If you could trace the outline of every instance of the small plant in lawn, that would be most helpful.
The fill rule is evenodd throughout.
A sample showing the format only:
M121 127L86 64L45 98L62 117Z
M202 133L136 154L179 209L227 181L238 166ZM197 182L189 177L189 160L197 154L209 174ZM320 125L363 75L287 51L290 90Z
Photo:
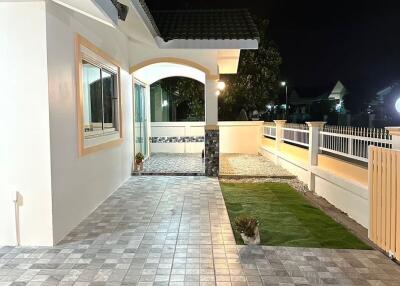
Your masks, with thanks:
M260 243L260 239L258 227L258 223L257 219L249 216L243 215L240 216L235 218L235 223L237 230L241 234L243 241L247 244L258 244Z

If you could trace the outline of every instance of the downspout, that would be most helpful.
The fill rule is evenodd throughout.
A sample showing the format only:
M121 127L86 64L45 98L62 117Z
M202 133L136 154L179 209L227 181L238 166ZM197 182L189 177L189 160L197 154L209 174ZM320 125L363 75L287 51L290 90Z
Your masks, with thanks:
M13 200L14 204L15 218L15 222L16 240L17 246L20 246L20 230L19 213L19 208L21 201L22 196L20 194L17 190L15 200Z

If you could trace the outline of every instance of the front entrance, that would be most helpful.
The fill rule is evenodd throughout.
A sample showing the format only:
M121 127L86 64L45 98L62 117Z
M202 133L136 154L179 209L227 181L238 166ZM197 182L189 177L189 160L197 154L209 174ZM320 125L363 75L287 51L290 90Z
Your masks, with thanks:
M133 173L144 174L198 174L212 176L217 176L219 169L219 158L218 106L218 96L220 92L216 75L211 75L208 70L194 66L171 62L158 62L139 67L133 73L135 84L135 154L141 152L147 159L144 163L144 170Z

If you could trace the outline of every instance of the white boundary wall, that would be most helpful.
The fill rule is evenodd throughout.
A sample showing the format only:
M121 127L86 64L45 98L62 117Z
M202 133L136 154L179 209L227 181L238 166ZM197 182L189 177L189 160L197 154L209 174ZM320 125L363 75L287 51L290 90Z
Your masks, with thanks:
M220 135L220 153L258 154L260 143L261 145L261 138L263 122L259 121L223 121L218 123Z
M205 122L151 122L151 137L158 137L162 141L166 140L173 137L204 137L204 130ZM204 148L204 142L163 142L161 143L150 143L150 151L153 153L201 153Z
M260 153L274 161L276 164L281 166L298 177L298 179L308 185L313 178L314 181L315 193L324 198L333 205L347 214L356 221L368 229L369 221L369 207L367 177L366 180L366 184L364 185L352 180L339 176L328 170L315 166L309 166L303 162L297 161L291 156L282 152L278 152L271 148L264 146L260 148Z
M261 135L263 122L257 121L224 121L218 123L220 134L220 153L257 154L261 141ZM151 137L161 137L160 140L165 140L170 137L188 137L204 136L204 122L151 122ZM152 153L201 153L204 148L204 142L181 142L177 143L150 143L150 149Z

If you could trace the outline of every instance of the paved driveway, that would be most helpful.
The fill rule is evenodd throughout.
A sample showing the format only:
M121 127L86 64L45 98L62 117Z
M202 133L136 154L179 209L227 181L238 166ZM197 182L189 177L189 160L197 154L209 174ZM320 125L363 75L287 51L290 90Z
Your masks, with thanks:
M65 239L61 244L53 248L26 248L4 247L0 248L0 285L183 285L349 285L399 285L400 277L400 268L377 251L341 250L270 247L261 247L249 248L236 246L217 179L201 177L132 177L72 232Z

